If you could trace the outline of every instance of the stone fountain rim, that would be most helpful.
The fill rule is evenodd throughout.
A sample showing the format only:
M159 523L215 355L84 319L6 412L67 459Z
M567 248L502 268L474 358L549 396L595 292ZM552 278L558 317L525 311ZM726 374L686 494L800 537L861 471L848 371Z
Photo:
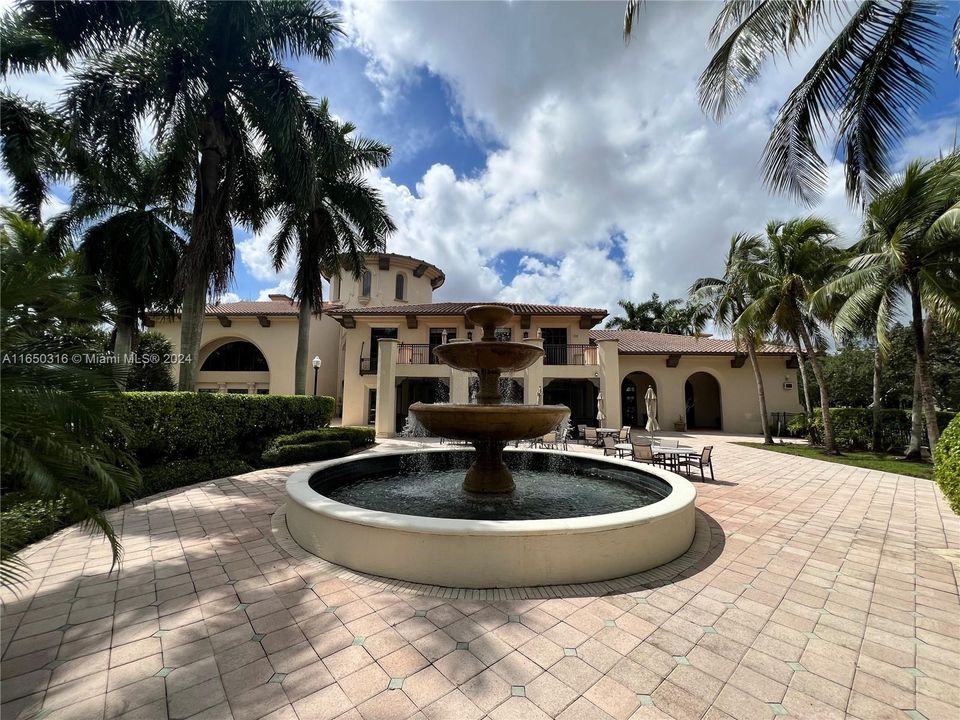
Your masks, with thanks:
M575 452L538 449L505 449L506 453L530 453L572 457L643 472L666 482L672 490L665 498L646 506L620 512L571 518L526 520L479 520L436 518L371 510L338 502L318 493L309 484L312 477L324 469L354 462L363 462L364 458L431 453L473 452L467 448L424 448L381 452L375 451L305 465L290 475L286 483L286 493L291 501L319 514L357 525L427 534L448 535L518 536L527 535L582 534L632 527L683 512L694 503L698 492L691 482L672 472L624 460L597 457Z

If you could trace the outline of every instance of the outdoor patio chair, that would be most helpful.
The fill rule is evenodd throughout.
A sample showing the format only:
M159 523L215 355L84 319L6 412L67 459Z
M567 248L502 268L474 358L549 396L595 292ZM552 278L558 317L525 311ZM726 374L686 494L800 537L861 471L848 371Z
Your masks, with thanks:
M620 431L618 442L622 443L626 443L630 442L630 433L631 429L630 426L623 426Z
M687 474L690 474L690 470L694 467L698 467L700 471L702 480L705 480L704 467L709 467L712 481L715 480L711 457L713 446L708 446L703 448L702 452L698 455L693 455L683 456L678 459L678 465L683 468L687 468Z
M538 446L546 448L548 447L556 449L557 445L557 436L556 432L551 432L542 436L539 440L537 444Z
M659 441L659 446L667 448L676 448L680 445L678 439L674 438L661 438Z
M597 447L601 445L599 437L596 428L586 427L584 433L584 438L585 444Z
M661 461L654 454L652 446L649 442L643 443L634 442L632 445L632 459L637 462L656 465L660 465Z
M581 444L584 444L586 441L586 424L578 424L577 427L577 437Z
M616 439L610 436L605 436L603 439L603 456L614 455L621 456L621 451L616 448Z

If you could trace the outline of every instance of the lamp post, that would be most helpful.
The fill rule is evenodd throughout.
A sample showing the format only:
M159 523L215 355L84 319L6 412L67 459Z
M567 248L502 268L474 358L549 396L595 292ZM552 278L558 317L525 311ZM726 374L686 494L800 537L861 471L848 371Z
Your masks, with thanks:
M317 394L317 388L318 372L322 364L321 358L319 356L315 356L312 362L313 367L314 371L314 390L313 395L316 396Z

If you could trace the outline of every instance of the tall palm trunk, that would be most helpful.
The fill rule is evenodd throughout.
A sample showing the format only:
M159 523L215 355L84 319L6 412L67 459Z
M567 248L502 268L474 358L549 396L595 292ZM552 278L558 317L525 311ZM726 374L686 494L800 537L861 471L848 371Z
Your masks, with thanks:
M129 313L120 311L116 319L113 351L115 356L121 359L120 363L125 369L128 364L127 359L132 350L134 333L136 328L136 316ZM126 388L127 372L122 372L119 378L119 383L122 390Z
M197 363L199 352L206 301L206 295L207 285L206 278L196 278L187 281L185 286L182 306L180 352L181 360L179 366L178 390L190 392L195 389L198 367Z
M829 404L829 394L825 379L820 362L816 355L816 351L808 332L801 320L798 325L812 368L820 389L821 407L824 429L824 449L826 453L836 454L836 450Z
M909 444L905 452L905 458L915 460L921 458L923 437L923 423L922 396L919 372L915 365L914 390L911 411L911 432Z
M773 444L772 434L770 428L769 418L766 404L764 387L761 373L759 368L754 341L751 337L746 343L748 355L753 369L757 386L757 392L763 430L764 440L764 444Z
M921 301L918 282L914 279L911 283L911 299L914 331L916 346L916 366L920 382L923 412L925 417L929 447L931 455L933 457L939 436L932 382L927 361L927 344L924 329Z
M880 429L881 409L880 405L881 397L881 391L880 387L882 366L882 360L879 347L874 352L873 377L872 400L872 443L873 451L878 453L883 451L881 447L882 442Z
M806 369L806 362L798 334L794 333L793 338L799 369L804 400L804 410L808 432L808 440L809 444L814 444L814 434L810 430L813 426L813 410L810 397L809 386Z
M215 110L208 114L202 129L201 146L189 247L185 253L182 277L184 292L181 323L181 355L190 360L181 359L178 387L180 391L193 391L195 387L207 291L217 254L215 250L222 224L228 216L227 199L229 180L222 177L228 150L228 141L223 120L225 112L223 103L214 103Z
M298 321L298 336L295 363L295 395L306 395L306 379L309 360L309 342L311 311L311 302L307 299L301 297L299 306Z

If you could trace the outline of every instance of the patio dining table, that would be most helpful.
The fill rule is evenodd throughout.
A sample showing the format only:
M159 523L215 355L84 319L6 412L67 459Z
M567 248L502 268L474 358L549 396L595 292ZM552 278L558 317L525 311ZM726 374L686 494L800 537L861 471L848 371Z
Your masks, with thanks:
M655 455L659 454L665 456L665 462L672 467L678 466L680 457L692 455L696 455L698 452L695 448L687 446L679 446L674 448L654 446L653 451Z
M598 427L596 429L598 436L602 437L610 435L618 435L620 432L620 428L616 428Z

